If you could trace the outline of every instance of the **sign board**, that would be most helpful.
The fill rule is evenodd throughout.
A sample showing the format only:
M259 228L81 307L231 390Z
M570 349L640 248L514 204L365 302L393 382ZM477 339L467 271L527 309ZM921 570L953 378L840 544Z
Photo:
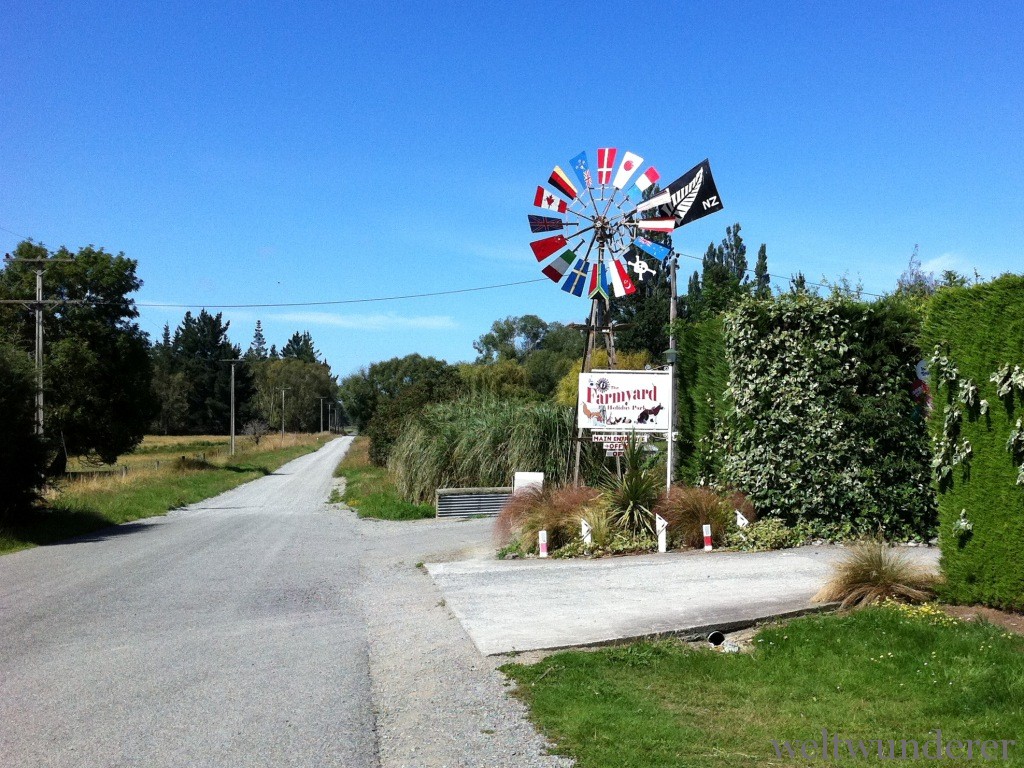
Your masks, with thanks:
M597 370L579 374L578 405L578 422L580 427L591 431L620 433L639 432L669 432L670 426L671 373L667 371L642 371Z

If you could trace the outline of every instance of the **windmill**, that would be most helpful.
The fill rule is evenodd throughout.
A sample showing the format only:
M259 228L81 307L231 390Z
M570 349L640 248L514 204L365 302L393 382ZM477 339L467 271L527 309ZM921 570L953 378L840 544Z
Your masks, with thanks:
M617 368L614 341L614 328L608 319L611 297L629 296L637 291L636 283L654 272L644 257L651 257L669 267L671 282L671 321L675 313L675 258L671 247L656 240L670 241L671 233L677 228L723 208L707 159L661 190L656 185L662 176L652 164L640 173L645 159L630 150L619 155L617 148L608 147L597 149L596 177L585 150L567 163L576 180L556 164L545 185L537 185L533 205L545 213L531 213L528 217L531 233L544 236L529 243L543 274L570 296L591 299L583 372L589 372L599 333L604 336L610 368ZM576 453L576 477L579 470L579 442Z

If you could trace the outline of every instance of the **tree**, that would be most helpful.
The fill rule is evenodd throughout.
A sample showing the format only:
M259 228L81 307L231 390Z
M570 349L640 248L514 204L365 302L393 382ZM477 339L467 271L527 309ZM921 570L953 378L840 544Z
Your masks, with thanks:
M175 353L170 333L169 325L165 324L161 341L152 347L151 354L153 371L152 386L158 409L153 425L154 430L163 434L177 434L184 431L187 423L188 403L188 383L183 372L177 369Z
M32 361L28 354L8 340L0 336L0 399L0 409L4 422L3 437L0 441L0 498L0 524L12 521L28 509L42 483L46 459L45 447L35 432L35 395L36 387Z
M284 414L285 428L290 431L309 432L319 431L321 424L321 412L326 425L327 401L333 402L337 395L338 385L326 363L308 361L294 357L283 357L276 360L268 360L256 365L256 399L260 417L272 427L281 428L281 390L285 389Z
M310 332L306 331L302 333L295 332L282 349L281 354L281 358L292 358L304 361L310 363L316 363L320 362L320 357L319 353L315 348Z
M494 322L489 332L481 336L473 345L478 354L477 362L488 363L506 360L522 361L524 357L539 346L549 330L549 324L535 315L526 315L518 317L508 317Z
M175 371L182 373L187 384L186 401L188 407L183 431L193 434L226 434L230 429L231 366L222 361L239 358L241 349L229 341L228 334L230 323L224 321L221 312L213 316L204 309L195 317L188 311L175 333L172 342ZM253 375L248 365L240 364L235 366L235 399L237 416L243 418L248 414L250 401L254 393Z
M152 372L147 337L133 321L138 315L134 300L128 297L143 285L136 275L137 262L121 254L113 255L89 245L74 254L64 247L51 256L43 246L25 241L16 247L13 260L0 274L0 299L23 299L35 296L35 265L17 259L74 259L70 261L51 260L44 268L45 299L63 302L51 305L44 314L45 362L44 368L46 441L53 460L50 471L63 473L68 455L90 455L108 463L138 445L156 411L151 385ZM9 329L19 348L28 352L34 348L34 323L30 314L14 304L0 307L0 326Z
M253 360L266 360L269 356L266 340L262 330L261 321L257 319L252 342L248 350L245 355L246 359Z
M759 249L757 259L755 266L754 295L756 299L766 299L772 297L771 278L768 268L766 245L762 243Z
M452 399L459 394L461 388L457 368L434 358L414 354L402 357L376 363L344 379L339 388L346 410L360 431L365 431L370 438L370 458L380 466L386 463L391 447L401 431L406 419L417 412L426 404Z

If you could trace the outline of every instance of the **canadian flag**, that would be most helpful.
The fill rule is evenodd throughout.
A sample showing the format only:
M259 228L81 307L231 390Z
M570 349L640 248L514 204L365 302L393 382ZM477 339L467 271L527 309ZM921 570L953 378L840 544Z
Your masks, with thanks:
M621 259L615 258L613 261L613 269L611 273L613 291L616 297L621 297L632 294L636 292L636 288L627 270L625 265Z
M623 189L629 180L643 162L643 158L629 151L626 151L614 178L613 185L616 189Z
M602 148L598 150L598 185L608 185L611 178L611 174L617 152L617 148Z
M541 186L537 186L534 202L535 206L560 213L565 213L567 209L567 202L558 196L548 191Z

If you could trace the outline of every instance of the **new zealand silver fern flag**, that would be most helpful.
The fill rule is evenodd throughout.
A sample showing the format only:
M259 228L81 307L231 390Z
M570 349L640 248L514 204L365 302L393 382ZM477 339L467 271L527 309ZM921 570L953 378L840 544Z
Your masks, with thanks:
M661 217L674 217L677 228L722 209L723 205L711 172L709 161L706 159L670 184L658 197L666 196L657 208L655 215Z

